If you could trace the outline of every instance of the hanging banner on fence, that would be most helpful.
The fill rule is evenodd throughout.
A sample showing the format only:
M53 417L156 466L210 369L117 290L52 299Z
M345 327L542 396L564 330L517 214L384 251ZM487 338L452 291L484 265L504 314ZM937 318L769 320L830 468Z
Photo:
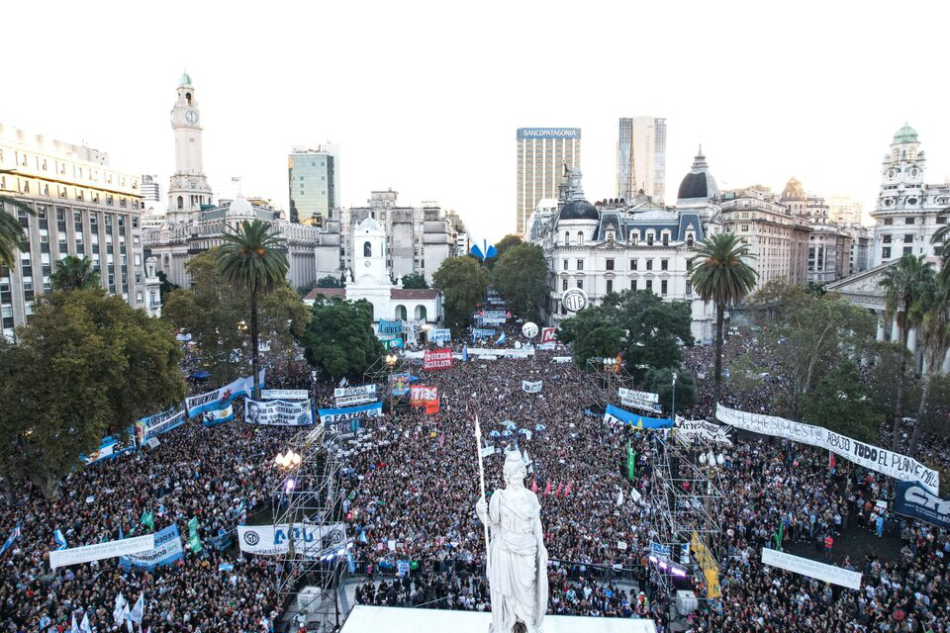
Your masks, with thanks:
M638 391L624 388L620 388L618 391L623 406L654 411L661 413L662 409L658 404L659 395L654 393Z
M548 327L546 328L542 328L541 332L541 336L540 343L544 344L549 343L555 343L557 339L556 338L556 328L552 327Z
M310 400L302 401L256 401L248 399L245 406L245 423L273 426L303 426L313 424L312 412Z
M138 420L135 424L135 432L136 442L140 445L149 439L176 428L184 423L184 409L171 408L163 412Z
M437 328L429 331L428 340L432 342L438 342L445 343L451 341L451 330L447 328Z
M222 408L238 397L252 395L253 389L253 376L239 378L231 383L213 391L187 398L186 405L189 417L194 417L205 411ZM265 370L261 369L259 373L259 383L263 386L265 378Z
M306 400L310 398L308 390L304 389L261 389L261 396L262 400Z
M119 562L124 568L137 567L153 570L158 566L169 565L183 558L183 549L178 526L174 524L154 534L154 548L143 552L121 556Z
M379 319L378 332L380 334L387 334L392 335L397 334L401 334L403 330L403 325L401 320L390 321L385 319Z
M334 409L319 409L318 414L321 422L328 425L355 420L364 417L377 417L382 415L382 402L377 402L353 407Z
M481 357L488 356L498 356L510 358L528 358L534 355L536 349L532 346L526 346L519 349L515 348L468 348L468 354Z
M229 404L224 408L212 411L205 411L205 418L202 422L204 426L209 427L228 422L234 419L233 405Z
M392 396L399 396L406 395L410 389L411 375L408 373L401 373L399 374L395 374L390 377L391 390Z
M918 481L933 494L939 494L939 472L929 468L912 458L847 437L821 427L777 417L741 411L717 404L716 415L718 420L731 426L760 434L778 437L826 449L859 465L902 481Z
M100 447L89 456L82 458L84 464L89 465L105 459L110 459L122 453L136 449L135 432L134 427L128 427L128 433L121 433L116 436L106 436L100 442Z
M694 531L691 539L690 548L704 573L707 583L707 599L717 599L721 597L721 590L718 575L719 570L717 561L699 537L698 533Z
M711 442L731 446L733 445L730 435L731 427L722 425L702 419L698 420L687 420L677 415L676 420L675 432L679 438L692 442L694 440Z
M428 351L425 353L423 369L429 371L447 369L451 368L453 364L453 353L451 349L446 348Z
M346 542L345 524L339 523L330 525L296 524L292 527L288 524L249 526L238 526L238 539L241 551L263 556L273 556L288 553L291 538L293 539L295 553L310 557L320 556L327 552L345 546Z
M542 389L543 381L536 381L532 382L522 380L522 388L525 393L539 393Z
M608 404L603 418L605 422L621 422L626 424L630 424L638 428L649 429L664 429L671 428L673 424L672 420L668 418L655 418L632 413L619 408L611 404Z
M377 384L358 385L360 386L336 388L334 391L335 405L339 408L372 402L376 400Z
M154 533L142 536L112 541L85 546L49 552L51 569L78 564L143 552L154 549Z
M894 508L897 513L915 518L945 529L950 529L950 500L945 500L932 494L917 482L897 482L896 487L896 493L894 503Z
M861 573L826 564L775 550L763 548L761 554L762 563L774 567L833 584L856 590L860 589L862 577Z
M496 335L496 330L491 328L472 328L472 336L474 339L483 338L492 338Z
M417 407L426 406L426 402L438 401L438 387L422 385L413 385L410 389L410 406Z

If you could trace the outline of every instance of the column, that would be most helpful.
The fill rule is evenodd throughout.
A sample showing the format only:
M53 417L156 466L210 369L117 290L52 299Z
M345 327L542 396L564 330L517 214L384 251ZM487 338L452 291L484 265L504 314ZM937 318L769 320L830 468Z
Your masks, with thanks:
M949 350L944 361L942 371L946 374L950 374L950 352Z
M885 341L885 324L884 317L882 313L877 313L878 317L877 326L876 341Z
M911 328L908 333L908 339L907 346L908 350L912 352L912 356L916 355L917 332L917 328Z
M899 334L900 334L897 319L895 314L891 319L892 321L891 336L890 341L895 343L899 342L900 337Z

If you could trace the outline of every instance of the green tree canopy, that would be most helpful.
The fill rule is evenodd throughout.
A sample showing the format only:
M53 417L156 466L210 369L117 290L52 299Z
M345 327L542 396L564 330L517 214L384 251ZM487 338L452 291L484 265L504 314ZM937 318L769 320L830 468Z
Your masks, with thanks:
M670 413L673 409L673 390L672 375L674 370L670 368L660 368L647 371L644 383L647 391L658 394L660 403L664 410ZM675 407L677 412L689 409L695 404L697 391L695 379L691 373L687 371L677 370L677 380L675 390Z
M435 288L441 291L443 296L444 323L456 333L460 333L465 331L477 307L486 297L489 278L489 272L475 258L465 256L445 259L433 277Z
M486 259L485 264L489 269L493 268L495 264L499 261L504 252L510 248L524 243L520 236L513 234L507 234L496 244L494 246L496 251L494 256Z
M402 277L403 288L408 289L428 289L429 285L425 278L424 274L416 272L406 275Z
M548 293L546 282L548 267L542 250L539 245L525 243L509 246L498 259L492 271L493 283L511 311L527 320L538 320L545 305Z
M853 438L872 443L876 440L880 426L884 420L884 415L876 410L867 387L862 381L857 365L849 360L845 360L834 366L828 367L829 371L821 373L809 395L801 404L802 420L807 423L828 428Z
M319 298L311 308L311 319L300 340L304 348L306 357L311 366L318 367L334 379L344 377L361 377L384 353L384 348L374 332L372 325L372 307L367 301L347 302L338 297L331 299Z
M92 261L85 257L78 257L70 255L56 261L51 280L53 289L67 291L79 290L100 287L100 272L93 269Z
M0 465L4 477L13 482L26 477L41 487L47 495L55 495L60 480L77 465L80 455L91 455L106 433L122 433L137 419L163 410L185 398L185 386L179 372L180 348L168 325L128 306L120 297L109 297L99 289L74 292L53 292L39 301L28 324L18 329L16 345L0 340L0 401L17 405L0 407L0 436L5 450L0 452Z
M315 288L342 288L344 285L340 278L329 275L321 278L316 282Z

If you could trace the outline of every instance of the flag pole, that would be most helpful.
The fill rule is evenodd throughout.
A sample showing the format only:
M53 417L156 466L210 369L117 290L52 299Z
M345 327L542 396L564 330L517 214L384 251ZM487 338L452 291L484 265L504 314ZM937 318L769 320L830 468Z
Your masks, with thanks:
M481 500L486 500L484 470L481 446L481 431L477 415L475 417L475 429L476 445L479 469L480 483ZM486 544L486 576L490 577L489 568L490 570L490 547L488 521L488 512L486 507L486 519L484 523L485 538Z

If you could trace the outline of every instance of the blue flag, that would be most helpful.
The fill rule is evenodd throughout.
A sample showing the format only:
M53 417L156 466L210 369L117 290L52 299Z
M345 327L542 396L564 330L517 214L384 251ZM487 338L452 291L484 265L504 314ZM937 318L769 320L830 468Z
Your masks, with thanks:
M56 551L67 549L68 545L66 540L61 530L57 529L54 532L54 539L58 546Z
M505 342L506 339L506 335L503 331L502 333L499 337L496 342L497 345L500 345Z
M16 526L12 531L9 536L0 550L0 555L6 552L21 535L21 524L19 521Z
M463 362L467 362L468 360L468 351L467 344L463 346L462 354L462 358Z

